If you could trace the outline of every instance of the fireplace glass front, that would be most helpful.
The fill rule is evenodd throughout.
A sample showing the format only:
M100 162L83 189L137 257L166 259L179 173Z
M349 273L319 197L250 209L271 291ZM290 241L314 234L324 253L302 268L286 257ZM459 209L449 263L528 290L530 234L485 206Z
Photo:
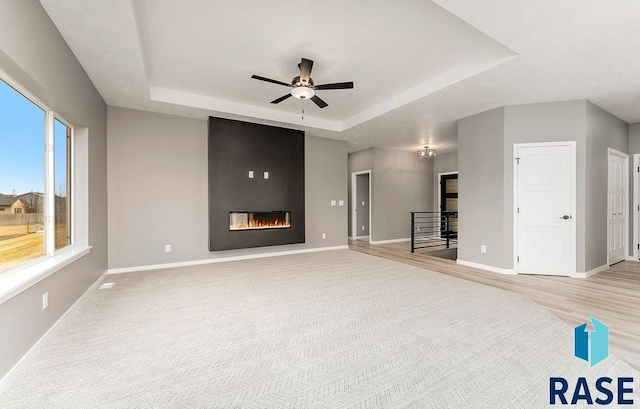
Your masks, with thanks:
M291 211L269 211L263 212L241 211L232 211L229 215L229 231L246 230L275 229L286 229L291 227L290 221L291 217Z

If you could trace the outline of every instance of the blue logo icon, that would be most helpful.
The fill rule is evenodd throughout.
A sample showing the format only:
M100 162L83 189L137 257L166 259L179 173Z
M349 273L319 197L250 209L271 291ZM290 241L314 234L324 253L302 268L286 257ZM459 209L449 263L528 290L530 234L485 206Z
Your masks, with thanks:
M582 324L574 328L574 356L590 363L591 368L608 357L609 351L609 327L592 316L591 320L594 330L591 334L586 330L587 323Z

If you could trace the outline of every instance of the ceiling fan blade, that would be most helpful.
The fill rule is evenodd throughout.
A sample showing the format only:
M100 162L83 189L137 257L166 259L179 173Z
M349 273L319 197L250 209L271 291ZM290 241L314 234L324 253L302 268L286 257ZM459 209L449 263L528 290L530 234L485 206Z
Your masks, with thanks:
M252 75L251 79L255 79L259 80L276 84L290 87L292 85L283 82L271 79L268 78L255 75Z
M277 104L287 99L293 95L291 94L290 93L283 96L272 101L270 102L273 104Z
M328 106L328 104L323 100L316 95L315 95L310 98L319 108L324 108Z
M333 90L346 89L350 89L354 88L354 83L352 82L342 82L340 83L335 83L318 85L314 86L315 91L316 90Z
M309 82L312 69L314 61L303 58L302 57L300 65L298 63L298 67L300 71L300 81L303 83L307 83Z

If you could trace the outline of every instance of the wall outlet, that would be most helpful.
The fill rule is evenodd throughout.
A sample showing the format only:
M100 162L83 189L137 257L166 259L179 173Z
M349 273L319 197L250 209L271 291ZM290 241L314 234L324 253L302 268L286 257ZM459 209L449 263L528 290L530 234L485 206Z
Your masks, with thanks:
M486 253L487 251L486 245L481 245L480 250L481 253Z
M340 206L344 206L344 200L339 200L338 205Z
M326 233L322 233L322 239L326 239Z
M166 244L168 245L165 245L165 252L171 252L172 249L170 244Z
M362 227L362 231L364 231L365 230L365 226L363 225Z
M42 308L44 311L47 307L48 308L49 301L48 292L45 292L42 296Z
M248 173L248 177L250 178L254 178L254 171L252 170L251 169Z
M365 206L365 201L362 201L362 206Z
M331 200L331 206L336 206L336 200Z
M266 172L266 170L263 174L264 179L269 179L269 172Z

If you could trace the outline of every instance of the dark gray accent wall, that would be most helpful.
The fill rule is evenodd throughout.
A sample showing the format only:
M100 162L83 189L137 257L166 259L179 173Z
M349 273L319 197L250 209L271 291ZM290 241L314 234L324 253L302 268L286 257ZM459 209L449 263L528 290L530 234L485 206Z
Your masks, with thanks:
M0 305L0 379L4 376L105 271L107 266L107 175L106 134L107 106L39 2L20 0L5 0L0 3L0 68L24 87L75 126L75 162L76 223L82 232L76 235L76 241L93 246L90 253L8 300ZM49 292L49 307L45 310L40 309L43 292Z
M304 244L297 244L211 252L208 248L208 184L207 121L109 106L108 113L109 206L109 268L113 269L179 263L291 250L303 250L347 245L347 206L331 206L330 201L347 200L347 142L305 135L305 220L306 238ZM172 244L172 252L165 252L165 244Z
M209 120L208 156L209 200L209 249L213 251L301 243L305 242L305 165L304 132L296 130L212 117ZM266 212L275 211L291 211L291 228L230 231L229 226L229 214L233 211ZM253 178L249 177L249 171L253 172ZM268 178L263 177L268 171Z

